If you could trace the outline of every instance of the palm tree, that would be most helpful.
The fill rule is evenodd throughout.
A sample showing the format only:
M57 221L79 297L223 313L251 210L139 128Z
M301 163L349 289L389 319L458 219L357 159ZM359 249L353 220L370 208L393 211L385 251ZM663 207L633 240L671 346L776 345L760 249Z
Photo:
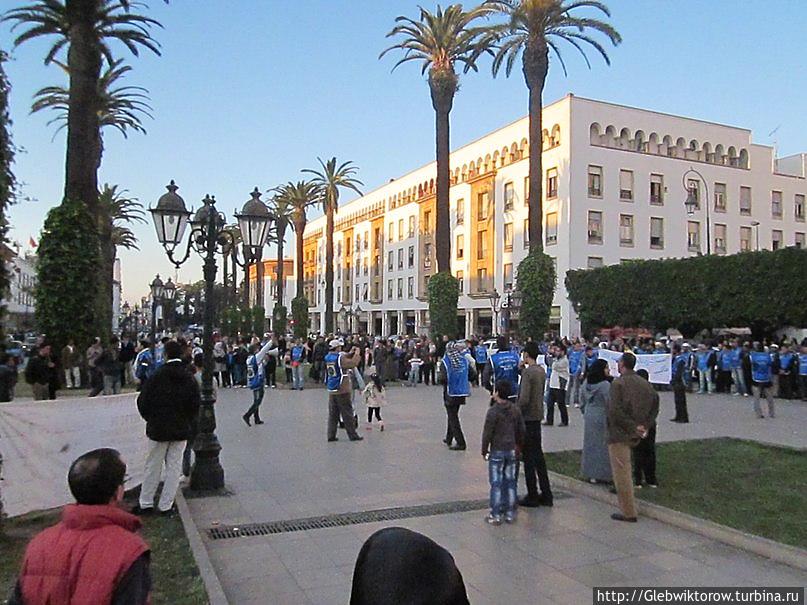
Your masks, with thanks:
M277 242L277 267L276 272L277 288L276 295L277 301L275 307L284 307L284 247L286 232L292 220L294 209L289 200L282 192L282 188L275 188L270 193L274 193L270 202L270 208L273 215L275 226L275 231Z
M98 85L98 97L99 105L97 110L99 123L96 164L99 168L103 151L102 130L107 127L116 128L126 139L130 130L146 134L141 117L153 118L148 100L148 92L145 88L137 86L119 86L118 81L127 73L132 70L131 66L123 65L123 60L117 60L107 67L101 75ZM49 121L48 125L59 124L53 137L67 127L69 111L69 90L61 86L50 86L41 89L35 93L31 113L48 109L56 111L56 116ZM67 66L57 61L53 61L67 72Z
M99 209L102 219L99 223L99 228L102 242L101 257L101 287L102 295L99 301L99 311L105 325L111 325L111 314L113 298L114 268L118 248L138 249L137 239L129 226L135 222L145 223L143 206L134 198L127 197L128 191L124 189L118 189L117 185L104 184L103 188L99 194Z
M97 165L100 123L99 116L99 81L104 60L109 66L114 63L110 42L115 39L122 43L137 57L142 46L159 55L159 44L150 36L150 27L161 25L155 19L135 13L132 9L146 7L143 3L132 0L36 0L32 4L8 11L2 19L14 22L13 30L21 26L26 29L15 39L15 46L40 37L56 37L44 58L45 65L52 63L66 48L69 79L69 100L68 104L65 197L83 201L94 216L98 215L98 200Z
M581 53L587 65L592 67L581 42L593 47L610 66L610 61L604 46L588 32L602 33L615 47L621 42L621 35L609 24L596 18L575 16L571 12L581 8L591 8L610 18L610 11L604 3L597 0L486 0L483 5L504 17L506 22L490 26L489 32L497 47L493 63L493 75L497 75L503 65L508 78L521 55L522 68L529 94L529 243L531 252L543 250L542 218L543 214L542 123L542 95L549 68L549 52L552 51L566 74L567 70L560 51L559 42L564 40Z
M456 63L463 64L466 73L470 70L478 71L475 60L487 49L483 46L491 39L483 28L473 26L478 20L492 12L490 8L482 6L465 11L461 4L452 4L443 11L439 4L434 14L420 7L420 19L416 20L403 16L396 17L396 25L386 37L402 36L402 41L382 51L380 58L395 48L404 52L403 56L392 69L408 61L422 62L421 74L427 72L432 104L436 114L437 207L436 212L436 255L438 271L450 271L451 241L449 230L450 145L450 128L449 117L453 104L454 97L459 87L459 77L455 70Z
M338 165L337 158L333 157L326 163L318 157L321 169L317 170L306 169L301 172L313 175L312 183L320 189L323 208L326 215L326 237L325 314L325 331L329 334L333 333L334 325L333 317L334 277L334 216L338 208L338 202L341 188L349 189L361 195L359 186L363 186L362 182L354 177L358 170L351 160Z
M292 209L291 218L291 224L295 233L296 257L296 298L302 298L304 294L304 250L304 231L307 224L307 209L320 202L321 195L319 186L311 181L299 181L286 183L277 188L278 196L285 198Z

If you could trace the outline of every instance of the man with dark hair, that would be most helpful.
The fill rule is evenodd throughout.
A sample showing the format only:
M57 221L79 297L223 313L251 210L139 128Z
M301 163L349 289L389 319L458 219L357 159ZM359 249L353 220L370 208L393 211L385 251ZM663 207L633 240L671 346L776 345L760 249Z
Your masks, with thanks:
M553 506L553 499L542 447L541 422L544 416L543 402L546 380L546 372L536 361L539 354L538 343L531 341L526 343L523 353L523 361L525 368L522 372L518 403L526 428L523 454L525 478L527 489L527 496L520 500L519 504L524 507Z
M146 434L149 440L149 447L145 464L145 473L141 489L138 512L147 514L153 511L155 494L164 468L164 484L158 507L160 513L169 514L173 511L174 499L179 485L182 468L183 453L187 440L194 434L194 420L198 417L200 402L200 392L196 381L182 361L182 347L175 341L167 341L164 346L165 362L143 386L137 400L138 411L146 422Z
M519 386L519 376L518 372L519 360L518 354L511 348L509 338L503 335L497 336L497 352L489 357L489 361L485 368L483 382L491 393L495 390L495 383L500 380L506 380L510 383L512 391L511 399L515 402Z
M14 391L17 381L17 371L15 363L9 355L4 351L0 351L0 402L8 402L12 401L14 395Z
M25 370L25 378L27 383L31 385L33 393L34 400L46 400L50 399L50 384L52 380L52 375L55 371L55 365L51 359L51 347L49 343L44 342L39 345L37 354L30 359Z
M682 423L689 423L686 395L687 358L682 352L681 344L675 343L672 349L672 364L671 385L673 390L675 406L675 417L670 421Z
M659 396L650 383L639 376L634 370L636 363L636 355L626 351L619 360L618 365L620 376L614 380L611 386L607 415L608 443L609 455L615 487L617 491L620 513L612 513L611 518L618 521L637 522L637 513L634 496L631 457L631 448L637 445L647 435L657 416L659 408Z
M64 506L61 522L35 536L27 547L20 575L8 605L91 603L118 605L140 605L148 602L151 583L149 570L150 558L149 547L137 533L141 526L139 519L118 507L123 497L126 466L117 450L104 448L86 453L73 462L68 473L68 484L77 504Z

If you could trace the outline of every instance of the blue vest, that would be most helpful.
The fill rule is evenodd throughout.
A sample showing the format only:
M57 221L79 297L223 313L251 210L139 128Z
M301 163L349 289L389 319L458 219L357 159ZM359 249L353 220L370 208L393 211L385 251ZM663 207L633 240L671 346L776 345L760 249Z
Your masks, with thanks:
M779 357L780 361L780 366L781 370L786 371L790 371L790 367L793 360L794 354L790 352L786 353L782 353Z
M722 371L729 371L732 369L733 357L733 351L724 349L718 353L719 359L719 366Z
M258 390L264 387L265 380L263 364L258 363L255 355L250 355L247 361L247 381L248 387L252 390Z
M682 353L673 357L672 366L672 376L671 383L684 384L687 380L687 359L684 353Z
M153 376L157 369L162 365L162 361L158 359L158 363L154 363L150 349L145 349L139 353L136 359L135 377L142 382L144 382Z
M738 347L731 350L731 369L741 369L742 365L742 349Z
M581 350L571 350L568 354L569 363L569 367L571 376L575 376L579 374L581 366L582 358L585 352Z
M590 368L593 363L598 360L599 356L599 354L598 350L594 349L593 352L592 356L585 356L586 369Z
M337 352L330 352L325 356L326 376L326 387L329 392L334 393L338 392L343 378L344 376L340 360L341 354Z
M302 360L304 348L301 346L296 346L292 348L291 357L292 361L296 361L298 362Z
M513 388L514 397L518 393L519 387L519 375L518 370L519 362L519 358L517 354L511 350L499 351L490 357L493 369L493 384L500 380L509 380Z
M807 376L807 353L799 353L799 374L802 376Z
M770 383L772 379L772 361L771 357L768 353L755 351L751 353L752 377L754 382L759 383Z
M697 361L697 367L699 371L705 371L709 369L709 359L711 355L712 351L708 350L700 353L700 351L696 353Z
M475 349L475 361L479 364L484 364L487 362L488 356L487 348L483 345L479 344Z
M454 367L447 353L442 359L446 373L446 377L447 393L449 397L466 397L470 395L471 389L470 382L468 378L469 368L468 360L464 356L460 356L460 362L458 367Z

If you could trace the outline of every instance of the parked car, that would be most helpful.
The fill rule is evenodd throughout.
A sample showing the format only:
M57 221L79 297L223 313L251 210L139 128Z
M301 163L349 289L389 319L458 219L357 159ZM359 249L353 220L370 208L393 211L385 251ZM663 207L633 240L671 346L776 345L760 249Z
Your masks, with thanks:
M7 340L5 344L5 350L8 355L15 359L18 366L21 365L25 355L22 342L18 340Z

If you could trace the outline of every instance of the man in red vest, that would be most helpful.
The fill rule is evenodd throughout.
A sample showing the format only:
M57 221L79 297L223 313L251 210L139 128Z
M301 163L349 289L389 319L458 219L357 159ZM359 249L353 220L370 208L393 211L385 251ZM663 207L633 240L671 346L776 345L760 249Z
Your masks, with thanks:
M150 602L151 581L149 572L150 554L149 547L137 533L141 526L140 519L118 507L123 497L126 466L117 450L111 449L97 449L83 455L73 462L68 473L68 484L77 504L64 506L61 522L35 536L27 547L20 575L8 605L71 605L75 604L112 605L142 605Z

